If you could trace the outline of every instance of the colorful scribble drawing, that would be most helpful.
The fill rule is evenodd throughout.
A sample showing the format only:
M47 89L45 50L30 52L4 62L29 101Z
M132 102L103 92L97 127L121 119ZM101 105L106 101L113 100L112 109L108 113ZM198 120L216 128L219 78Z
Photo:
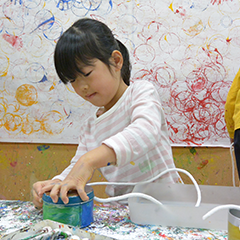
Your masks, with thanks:
M215 0L211 0L211 4L221 4L225 1L226 3L228 0ZM231 0L229 0L229 1L233 1Z
M0 5L1 16L0 24L0 141L17 141L65 143L78 143L78 130L89 115L96 109L76 95L71 87L63 85L59 80L54 69L53 58L54 47L61 34L75 21L82 17L88 17L100 20L108 24L115 34L129 49L133 68L131 81L139 81L146 79L154 84L159 92L164 110L166 114L172 145L212 146L221 145L229 145L224 119L224 107L226 96L232 81L239 67L240 55L240 23L239 19L240 9L240 0L207 0L197 1L173 0L151 1L95 0L1 0Z
M77 16L82 17L87 16L87 14L92 14L92 12L99 12L100 15L103 14L102 10L104 10L105 14L111 11L112 9L112 4L113 6L112 0L107 1L97 0L84 0L78 1L80 0L58 0L56 6L59 10L64 11L72 11L73 14Z

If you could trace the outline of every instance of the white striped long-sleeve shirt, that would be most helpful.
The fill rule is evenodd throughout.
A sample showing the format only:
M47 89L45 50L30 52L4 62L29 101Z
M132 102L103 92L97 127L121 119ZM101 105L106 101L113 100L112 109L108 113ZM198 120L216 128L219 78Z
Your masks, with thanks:
M53 178L64 180L74 165L83 154L104 144L108 146L114 150L117 158L117 166L110 165L99 169L107 180L113 182L138 182L149 179L157 175L166 169L175 167L172 154L164 113L160 102L159 95L155 88L150 82L141 80L132 83L127 89L115 105L109 110L98 117L96 113L89 118L81 129L78 148L76 153L72 160L70 165L59 175ZM117 196L131 191L133 187L111 186L107 186L106 193L110 196ZM160 182L172 183L179 182L180 176L175 172L170 172L157 180Z

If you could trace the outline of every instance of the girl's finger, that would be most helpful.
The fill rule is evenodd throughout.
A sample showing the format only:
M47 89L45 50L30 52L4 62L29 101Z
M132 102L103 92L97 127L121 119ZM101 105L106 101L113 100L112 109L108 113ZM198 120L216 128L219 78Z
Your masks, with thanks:
M41 208L43 204L42 199L42 197L41 199L33 189L33 203L35 207L40 208Z
M39 191L40 192L42 188L42 184L40 183L37 183L33 184L33 186L32 190L33 194L35 193L37 195L39 195Z
M62 200L65 203L63 204L67 204L69 201L69 200L67 195L69 190L76 189L75 185L70 181L66 182L62 185L60 192L60 196Z
M53 202L56 203L57 203L59 197L59 193L61 188L61 183L56 183L52 188L50 193L50 197L51 197Z
M80 197L83 201L85 201L89 200L89 198L84 190L83 189L85 188L78 188L77 191Z
M43 197L41 196L46 192L51 191L55 185L59 185L62 183L58 182L59 183L52 182L54 183L50 183L50 184L43 187L39 193L39 196Z

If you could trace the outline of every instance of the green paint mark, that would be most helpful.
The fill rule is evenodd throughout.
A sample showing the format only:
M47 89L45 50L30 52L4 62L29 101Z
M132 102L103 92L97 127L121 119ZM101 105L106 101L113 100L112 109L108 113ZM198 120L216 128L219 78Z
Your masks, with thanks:
M195 148L193 147L194 148L190 148L190 152L194 155L197 153Z
M139 168L142 173L149 171L151 171L151 169L153 169L155 165L156 164L152 161L148 162L150 161L147 160L145 161L141 164L139 164Z

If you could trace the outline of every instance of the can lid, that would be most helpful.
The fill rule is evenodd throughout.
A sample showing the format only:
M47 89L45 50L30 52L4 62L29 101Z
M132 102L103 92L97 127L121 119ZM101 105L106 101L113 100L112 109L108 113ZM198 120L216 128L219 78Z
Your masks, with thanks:
M78 204L82 202L83 203L85 202L81 199L76 190L70 190L67 195L69 199L69 200L68 204L65 204L66 205ZM56 203L53 202L50 196L50 192L45 192L47 193L44 193L42 198L43 200L44 201L48 203L59 204L64 204L60 197L58 198L58 202ZM85 193L86 191L88 198L89 196L89 202L92 198L93 200L94 195L93 188L89 186L85 186Z

